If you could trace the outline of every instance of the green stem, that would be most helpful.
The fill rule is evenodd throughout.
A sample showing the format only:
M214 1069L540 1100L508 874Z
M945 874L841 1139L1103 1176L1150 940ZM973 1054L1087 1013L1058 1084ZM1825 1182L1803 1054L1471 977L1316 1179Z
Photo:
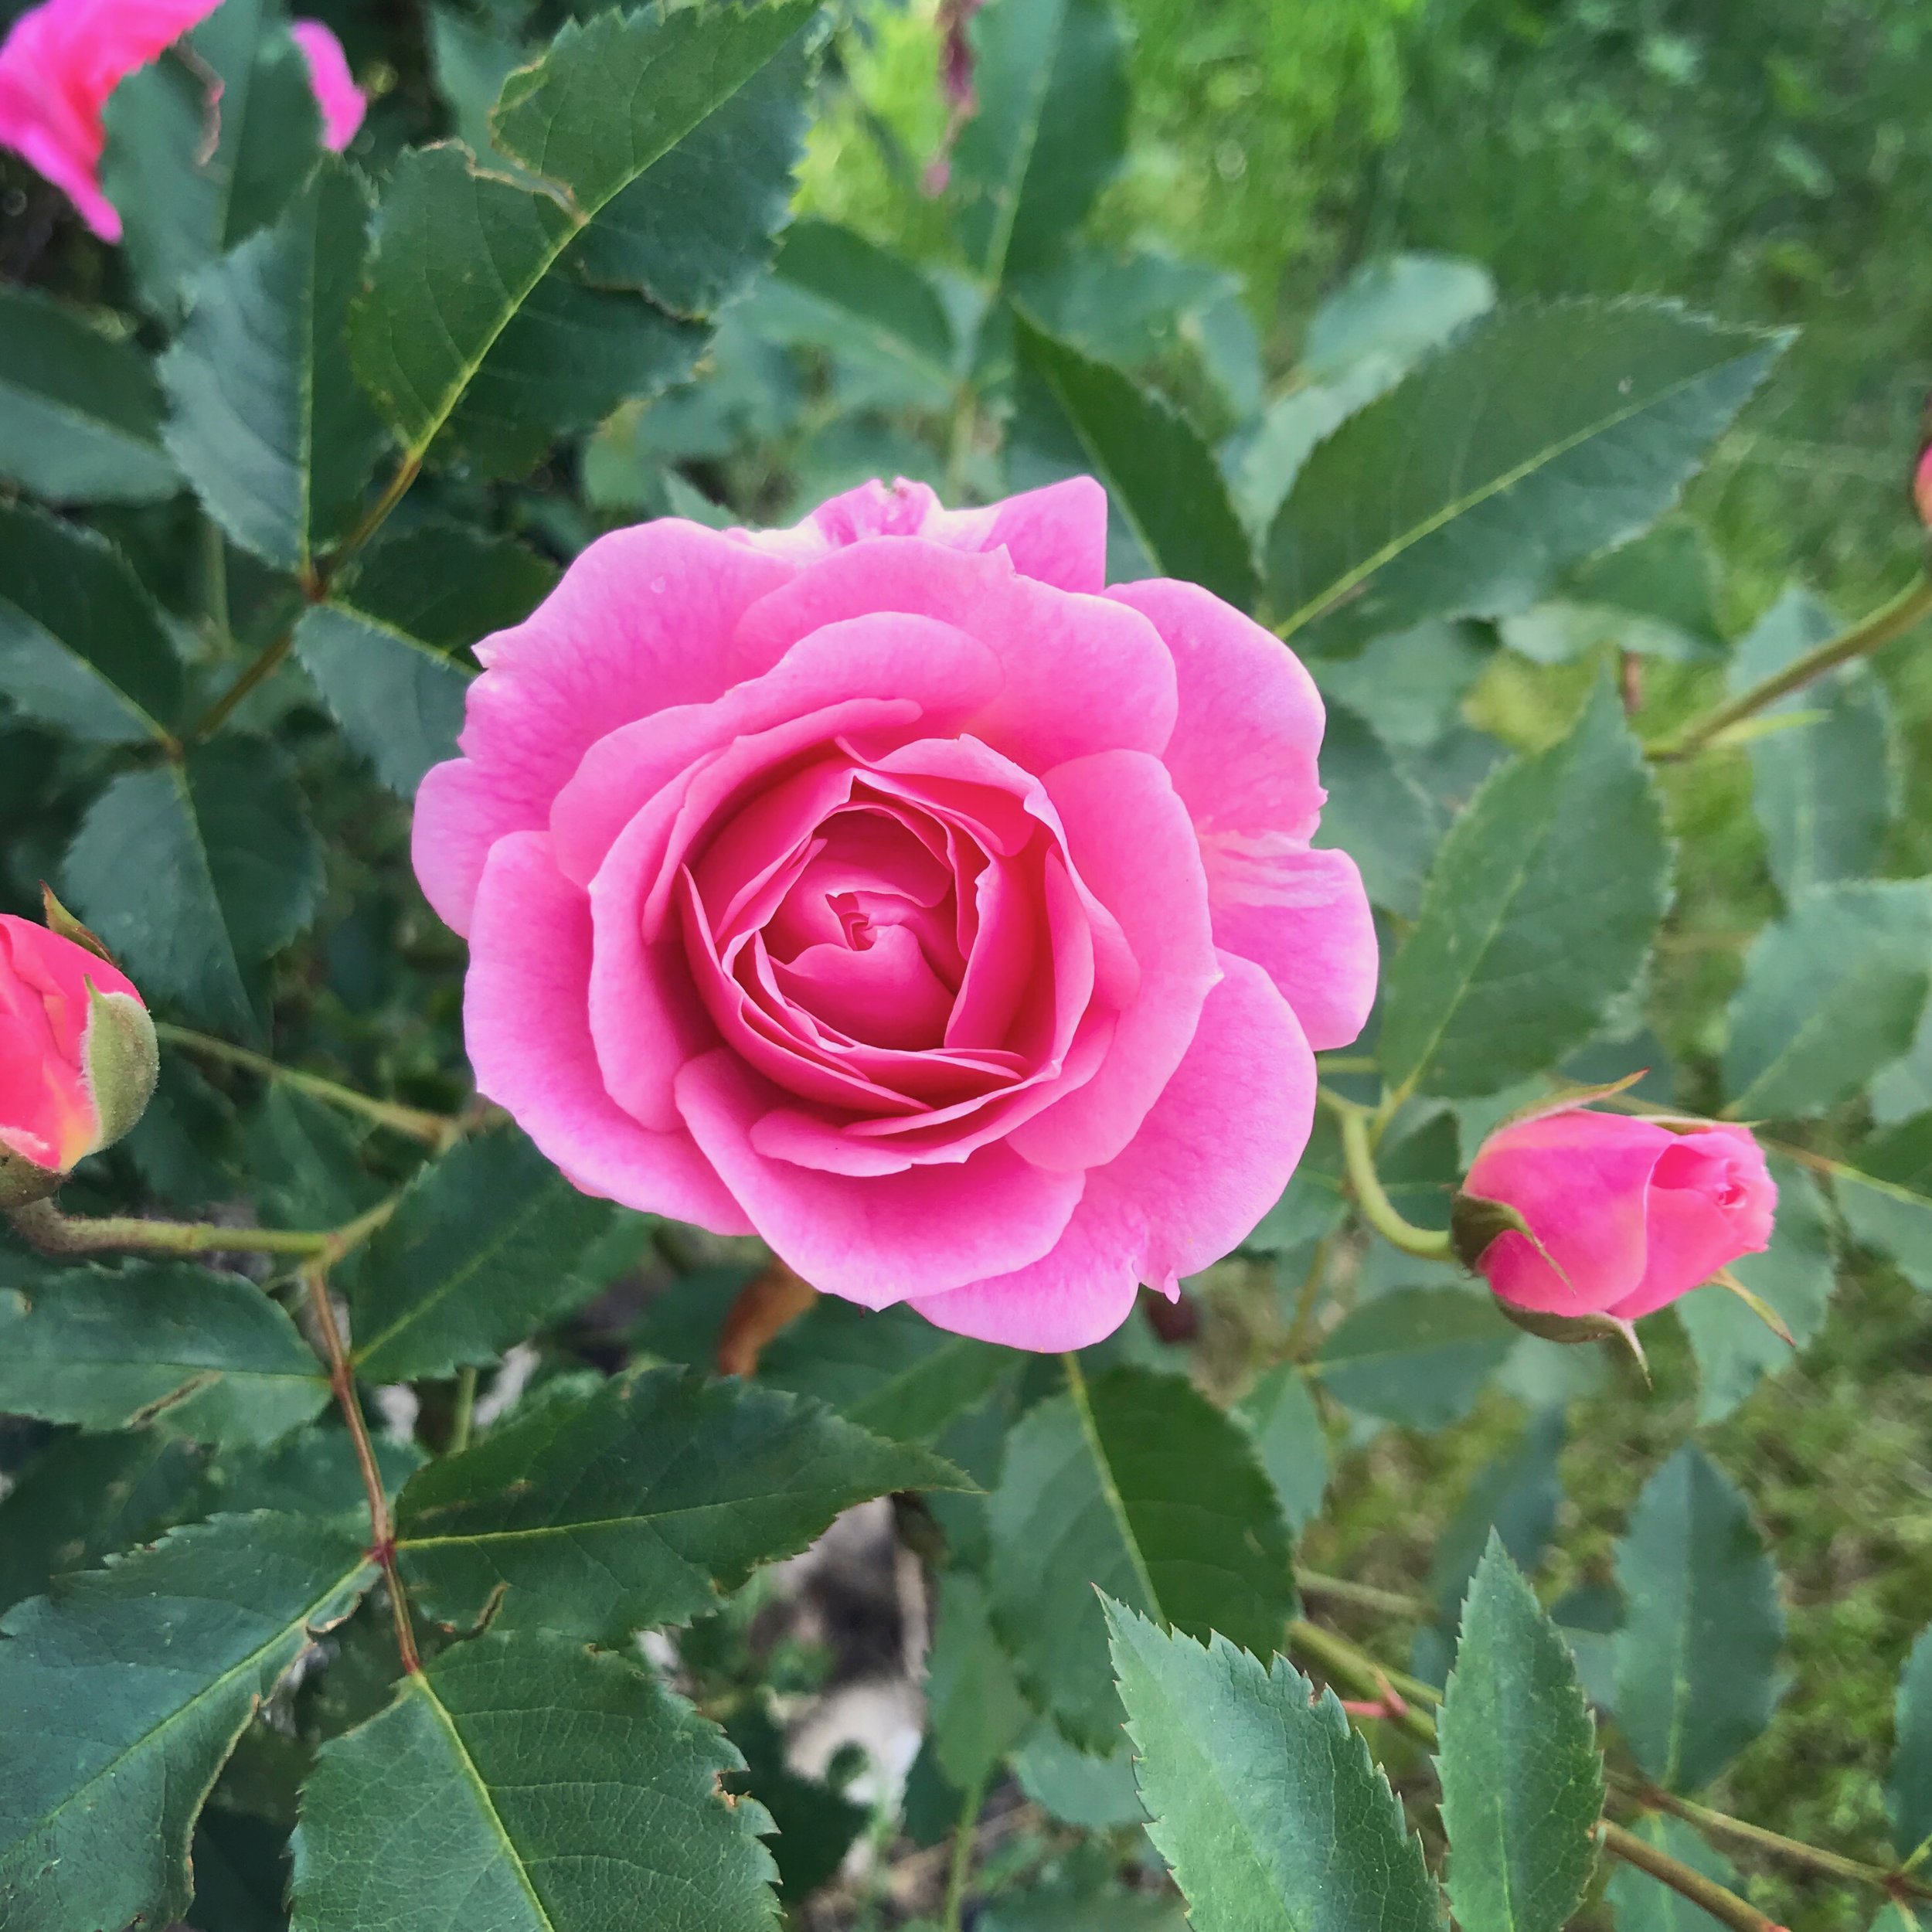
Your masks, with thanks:
M258 654L230 687L206 709L191 727L188 735L192 740L205 740L225 723L245 699L281 665L292 648L294 628L291 626Z
M1890 1890L1903 1890L1918 1898L1932 1898L1932 1887L1909 1879L1903 1874L1801 1842L1701 1805L1661 1788L1620 1778L1613 1781L1637 1804L1672 1813L1712 1836L1727 1838L1755 1847L1771 1855L1841 1879Z
M957 508L964 492L966 464L970 458L977 424L977 398L971 384L962 383L957 396L951 425L944 480L944 496L947 508Z
M210 628L218 641L226 641L231 633L225 541L221 528L211 517L202 519L202 532L204 608Z
M456 1118L372 1097L319 1075L283 1066L254 1050L168 1022L155 1022L157 1037L169 1043L243 1069L265 1079L281 1083L438 1149L447 1145L460 1128Z
M1376 1171L1372 1134L1372 1112L1326 1089L1320 1089L1319 1099L1338 1117L1347 1176L1363 1219L1387 1241L1404 1253L1436 1260L1454 1258L1450 1236L1446 1231L1422 1230L1407 1222L1391 1203Z
M954 1835L941 1923L943 1932L961 1932L963 1915L978 1819L986 1794L986 1781L983 1777L965 1794Z
M1432 1747L1437 1741L1436 1723L1417 1703L1440 1701L1432 1689L1384 1668L1369 1653L1338 1634L1298 1619L1288 1629L1290 1649L1315 1662L1325 1677L1365 1698L1380 1699L1393 1687L1408 1702L1390 1718L1418 1742ZM1783 1932L1781 1929L1743 1898L1606 1818L1598 1825L1599 1839L1610 1853L1644 1870L1736 1932Z
M334 576L376 532L412 485L420 470L420 457L410 456L400 464L382 494L332 555L321 585L325 591L327 580Z
M1694 755L1730 727L1753 715L1834 667L1876 650L1906 631L1932 611L1932 575L1923 574L1862 621L1791 662L1782 669L1696 719L1673 736L1648 748L1650 757L1658 761L1679 760Z
M7 1211L15 1231L39 1250L53 1255L78 1255L122 1249L181 1255L250 1252L337 1260L363 1240L393 1213L399 1196L391 1196L357 1219L332 1230L295 1230L182 1223L131 1216L71 1217L62 1213L48 1198Z
M1294 1580L1304 1594L1352 1605L1381 1614L1415 1621L1433 1621L1437 1615L1434 1608L1421 1600L1342 1578L1297 1567Z
M1284 1346L1284 1354L1291 1362L1304 1360L1320 1292L1325 1278L1332 1240L1326 1236L1318 1242L1308 1268L1298 1291Z
M478 1374L477 1368L473 1365L461 1368L457 1373L454 1401L445 1453L454 1454L467 1449L471 1440Z

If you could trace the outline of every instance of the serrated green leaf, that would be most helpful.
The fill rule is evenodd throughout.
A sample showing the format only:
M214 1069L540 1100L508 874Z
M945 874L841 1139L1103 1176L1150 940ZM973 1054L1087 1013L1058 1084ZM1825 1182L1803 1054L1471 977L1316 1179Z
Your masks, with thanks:
M767 1386L816 1398L861 1427L893 1440L931 1442L957 1417L977 1405L1011 1369L1013 1359L1006 1351L939 1329L903 1308L876 1311L824 1296L804 1318L776 1336L759 1358L758 1379Z
M21 714L90 741L114 744L165 741L179 715L183 689L179 662L156 608L120 553L95 533L22 505L0 506L0 692Z
M1615 1913L1617 1932L1710 1932L1721 1923L1672 1889L1634 1866L1618 1860L1613 1866L1606 1892ZM1641 1818L1631 1828L1650 1844L1717 1883L1734 1890L1740 1883L1736 1869L1690 1825L1665 1814Z
M1435 1886L1386 1778L1330 1691L1316 1696L1308 1680L1279 1656L1267 1667L1217 1634L1203 1645L1187 1634L1168 1634L1127 1607L1109 1601L1104 1607L1151 1838L1174 1871L1196 1932L1436 1932L1442 1921Z
M519 1133L512 1131L468 1139L420 1171L388 1219L339 1277L352 1308L352 1357L359 1374L376 1383L447 1376L462 1366L481 1366L594 1291L598 1284L576 1272L590 1248L607 1230L614 1212L609 1203L580 1192Z
M874 1819L873 1808L860 1804L823 1780L801 1774L787 1764L788 1740L764 1697L754 1696L741 1702L723 1722L725 1736L745 1760L745 1774L731 1782L733 1793L750 1794L771 1817L774 1829L770 1848L778 1868L778 1888L781 1901L798 1902L835 1876L853 1844Z
M957 226L969 260L993 284L1049 265L1120 162L1124 147L1128 102L1125 35L1110 0L990 0L971 22L976 110L961 131L951 164L951 186L958 200Z
M1474 328L1346 423L1308 460L1269 533L1265 565L1284 636L1308 630L1310 648L1337 651L1433 617L1501 617L1530 607L1569 563L1634 536L1666 509L1775 360L1785 338L1720 326L1663 304L1578 301L1502 311Z
M1648 1480L1617 1547L1617 1573L1628 1611L1617 1639L1617 1716L1626 1739L1645 1771L1671 1789L1689 1791L1710 1781L1768 1722L1777 1693L1774 1673L1784 1631L1774 1570L1742 1495L1699 1447L1687 1443Z
M1386 975L1379 1054L1389 1079L1454 1097L1486 1094L1550 1066L1590 1036L1640 971L1670 894L1670 859L1655 786L1609 680L1599 681L1569 735L1544 752L1519 760L1490 777L1451 829L1436 858L1417 924Z
M304 1791L291 1895L293 1932L445 1932L454 1923L504 1932L614 1932L619 1927L682 1925L746 1930L776 1925L775 1866L758 1838L771 1821L753 1801L726 1802L716 1781L743 1762L715 1726L635 1664L545 1632L491 1634L453 1647L404 1683L382 1713L324 1747Z
M1526 1571L1534 1571L1555 1529L1563 1495L1557 1463L1565 1437L1565 1414L1561 1406L1549 1406L1533 1414L1517 1442L1480 1468L1440 1536L1428 1578L1427 1594L1445 1624L1456 1621L1485 1549L1494 1536L1514 1563Z
M1901 1862L1910 1860L1932 1835L1932 1629L1920 1633L1901 1673L1896 1693L1894 1750L1886 1793L1894 1847Z
M1418 1429L1441 1427L1468 1412L1483 1385L1515 1345L1515 1331L1498 1315L1488 1295L1456 1287L1396 1289L1359 1305L1325 1338L1311 1366L1331 1393L1351 1407Z
M120 83L103 111L106 141L100 168L103 190L124 220L123 249L145 307L167 323L178 320L189 282L202 267L277 218L322 154L321 121L308 65L274 0L228 0L191 30L185 43L192 60L171 54L134 71Z
M1298 1533L1321 1510L1328 1475L1328 1445L1320 1415L1304 1379L1293 1364L1284 1362L1267 1371L1229 1413L1249 1432L1291 1529Z
M952 1786L962 1792L982 1788L1006 1754L1017 1744L1034 1723L1034 1713L1020 1692L1012 1662L993 1631L984 1584L969 1572L953 1569L939 1579L937 1612L927 1664L926 1696L929 1729L941 1770Z
M1016 311L1014 322L1018 386L1010 461L1015 481L1029 486L1088 474L1100 481L1108 493L1110 577L1165 575L1196 582L1243 609L1252 605L1257 587L1250 549L1211 453L1193 428L1166 402L1120 372L1048 335Z
M187 1907L192 1886L185 1860L195 1816L238 1733L318 1633L345 1618L375 1577L356 1524L260 1515L223 1518L171 1533L157 1545L18 1606L0 1621L0 1708L7 1713L7 1750L0 1759L0 1916L11 1932L73 1932L74 1927L168 1923Z
M1203 1636L1213 1628L1259 1651L1276 1645L1294 1604L1290 1537L1279 1502L1244 1431L1182 1379L1123 1366L1035 1406L1009 1435L1001 1480L991 1499L991 1589L995 1619L1029 1695L1076 1743L1104 1752L1111 1743L1118 1720L1097 1589L1179 1628Z
M1730 1271L1773 1308L1788 1328L1796 1349L1777 1335L1746 1303L1719 1284L1702 1288L1675 1304L1699 1365L1698 1422L1706 1425L1733 1413L1764 1377L1782 1372L1821 1330L1836 1278L1829 1220L1817 1182L1798 1165L1773 1154L1768 1162L1779 1195L1769 1250L1733 1262ZM1932 1233L1932 1202L1927 1203L1926 1229ZM1842 1205L1853 1190L1840 1185Z
M1860 1148L1853 1163L1837 1166L1833 1173L1833 1193L1852 1239L1886 1257L1920 1291L1932 1292L1932 1111L1899 1122Z
M183 760L115 777L88 808L63 862L63 893L152 1001L169 1001L219 1032L256 1039L263 1032L258 968L304 928L323 886L322 857L300 791L281 751L268 741L230 733L190 750Z
M1493 1532L1463 1606L1461 1640L1438 1721L1443 1818L1450 1841L1449 1894L1458 1923L1467 1932L1558 1932L1581 1902L1595 1861L1595 1828L1603 1811L1604 1777L1592 1720L1567 1647Z
M146 503L162 501L176 493L181 481L161 440L162 396L148 359L131 338L107 335L83 314L29 289L0 288L0 478L56 503Z
M1862 665L1852 665L1818 679L1764 710L1767 718L1798 711L1823 713L1812 723L1752 739L1749 745L1753 806L1765 833L1770 870L1787 902L1812 886L1869 876L1875 869L1897 803L1892 728L1885 690ZM1844 626L1827 606L1806 591L1793 587L1784 593L1740 642L1729 667L1732 692L1740 692L1783 670L1795 657L1835 636Z
M485 171L456 145L410 151L396 166L379 214L366 289L350 323L355 369L413 457L420 457L447 424L476 460L507 472L526 464L553 433L590 427L625 397L651 393L686 372L704 343L704 330L675 318L713 313L761 267L787 202L804 74L802 40L813 0L770 0L762 5L604 14L564 29L539 61L511 75L493 120L498 149L544 179L542 191Z
M1925 1006L1932 954L1932 881L1848 882L1814 889L1795 901L1784 919L1764 928L1747 955L1743 980L1732 1003L1723 1067L1728 1114L1743 1119L1815 1114L1855 1092L1878 1069L1907 1049Z
M205 505L233 541L274 566L298 573L355 521L364 487L384 440L381 426L352 374L345 335L350 302L357 289L370 198L359 179L332 157L274 224L211 264L192 282L190 315L160 372L172 400L167 446Z
M158 1536L165 1528L196 1513L189 1501L202 1476L202 1454L193 1444L149 1428L104 1434L68 1434L47 1445L22 1470L0 1503L0 1610L48 1590L57 1577L97 1566L108 1556Z
M185 1263L145 1260L113 1272L88 1268L10 1269L12 1280L0 1288L0 1410L102 1429L151 1421L168 1432L198 1440L243 1444L271 1441L311 1417L328 1401L328 1386L317 1360L284 1310L251 1282Z
M1060 253L1045 270L1020 277L1015 291L1026 311L1053 335L1112 367L1135 370L1202 345L1202 319L1226 301L1239 304L1242 283L1226 270L1149 249L1123 253L1076 245Z
M475 1623L500 1586L509 1589L497 1618L501 1628L532 1624L614 1642L645 1625L685 1622L715 1607L719 1590L736 1588L759 1564L801 1550L845 1507L897 1489L957 1487L957 1473L921 1448L883 1441L808 1400L735 1381L706 1382L675 1369L631 1372L582 1400L562 1400L501 1424L474 1447L426 1467L406 1487L398 1507L399 1548L406 1577L430 1615L457 1626Z
M1134 1777L1131 1750L1124 1735L1115 1736L1111 1755L1102 1757L1077 1750L1049 1719L1039 1719L1012 1757L1015 1777L1026 1795L1051 1817L1083 1832L1104 1832L1145 1821Z
M1343 850L1356 859L1372 903L1413 921L1419 913L1430 862L1447 826L1447 814L1366 722L1342 705L1330 704L1321 749L1321 771L1328 795L1314 843L1320 848Z

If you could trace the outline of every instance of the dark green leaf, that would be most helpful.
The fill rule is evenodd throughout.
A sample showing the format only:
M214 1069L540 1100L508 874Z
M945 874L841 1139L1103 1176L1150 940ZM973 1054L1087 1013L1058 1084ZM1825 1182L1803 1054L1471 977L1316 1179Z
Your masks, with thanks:
M1774 361L1784 338L1719 326L1662 304L1579 301L1502 312L1466 333L1324 442L1303 468L1269 535L1267 561L1270 590L1289 634L1314 624L1315 648L1340 650L1430 617L1501 616L1529 607L1569 563L1635 535L1665 510Z
M1438 1722L1443 1818L1450 1840L1449 1894L1458 1923L1467 1932L1558 1932L1581 1902L1595 1859L1595 1830L1604 1801L1603 1769L1591 1719L1568 1648L1493 1532L1463 1606L1461 1641Z
M763 1698L743 1702L724 1723L725 1736L745 1760L746 1773L730 1786L734 1793L747 1794L770 1814L775 1829L770 1849L777 1865L780 1896L788 1903L801 1900L835 1876L853 1844L872 1820L873 1812L819 1779L807 1777L791 1768L787 1760L787 1740Z
M231 733L192 750L182 760L117 777L89 807L63 863L63 894L104 940L151 1000L170 1001L218 1031L253 1039L262 1032L258 968L308 923L323 886L322 858L299 790L280 750L266 740Z
M446 652L465 651L490 633L521 623L556 585L560 573L551 561L514 539L449 522L430 521L379 539L363 556L344 596L348 604L383 624L405 631L432 648Z
M1309 1682L1281 1657L1266 1667L1218 1634L1204 1645L1184 1634L1169 1634L1125 1607L1110 1602L1104 1607L1151 1836L1179 1882L1196 1932L1437 1932L1441 1920L1435 1886L1386 1778L1330 1691L1316 1696Z
M1243 609L1252 606L1257 584L1249 546L1212 455L1192 427L1165 402L1120 372L1046 334L1017 312L1014 321L1019 384L1011 461L1017 482L1039 485L1073 474L1093 474L1106 487L1109 502L1110 576L1167 575L1196 582Z
M157 611L121 555L96 534L26 507L0 505L0 691L22 715L95 742L134 743L162 739L178 718L182 700L181 666Z
M1811 886L1869 876L1875 869L1897 804L1890 715L1884 690L1864 666L1855 665L1815 681L1764 710L1766 718L1801 712L1822 716L1751 739L1749 746L1754 808L1765 832L1770 870L1788 902ZM1787 589L1741 642L1730 663L1730 681L1733 692L1742 691L1785 668L1793 658L1835 635L1844 627L1832 611L1808 592Z
M954 1569L940 1576L937 1618L927 1665L926 1696L930 1730L940 1768L952 1786L964 1792L982 1788L1006 1754L1029 1730L1035 1716L1019 1691L1012 1662L995 1638L981 1581L967 1571Z
M1280 1505L1244 1431L1181 1379L1123 1366L1034 1406L1009 1434L1000 1483L991 1501L992 1590L995 1618L1029 1694L1077 1743L1104 1751L1118 1724L1097 1590L1131 1602L1176 1628L1202 1635L1215 1628L1258 1651L1274 1647L1294 1604L1289 1535Z
M1365 721L1342 706L1330 704L1321 757L1321 778L1329 793L1314 842L1319 847L1343 850L1355 859L1372 902L1412 921L1419 912L1430 862L1447 824L1447 814Z
M117 1272L83 1268L15 1271L12 1284L0 1287L0 1410L103 1429L149 1421L189 1439L241 1443L270 1441L312 1417L328 1399L318 1362L281 1307L249 1281L180 1262L133 1262Z
M1730 1271L1779 1314L1801 1351L1822 1328L1835 1279L1829 1220L1817 1183L1802 1167L1773 1155L1769 1164L1779 1195L1770 1249L1733 1261ZM1699 1379L1698 1419L1700 1424L1718 1421L1736 1409L1764 1377L1780 1372L1795 1360L1795 1351L1741 1299L1718 1284L1701 1289L1675 1304L1697 1360ZM1878 1191L1840 1183L1839 1199L1855 1230L1855 1219L1849 1202L1854 1193L1876 1199ZM1927 1202L1925 1228L1932 1233L1932 1202Z
M1743 980L1733 1002L1723 1071L1730 1114L1739 1118L1803 1115L1821 1111L1854 1093L1880 1067L1907 1049L1925 1006L1932 954L1932 886L1922 880L1849 882L1814 889L1794 902L1785 918L1764 929L1747 956Z
M446 1932L454 1924L502 1932L614 1932L619 1927L686 1926L747 1932L776 1924L775 1866L757 1838L771 1821L755 1802L726 1803L717 1781L743 1762L716 1727L634 1664L546 1632L488 1635L453 1648L405 1682L386 1711L324 1747L305 1789L294 1847L292 1923L297 1932Z
M163 400L148 359L131 339L107 334L82 314L28 289L0 289L0 478L57 503L157 502L175 494L180 481L160 439Z
M1050 1719L1040 1719L1012 1757L1013 1772L1025 1794L1053 1818L1085 1832L1102 1832L1144 1821L1145 1815L1138 1798L1130 1747L1124 1735L1114 1737L1112 1754L1102 1758L1081 1751L1068 1741Z
M383 440L382 427L352 376L345 335L350 301L357 291L369 202L366 189L345 166L330 160L271 227L251 237L195 278L189 321L161 369L172 402L168 447L210 513L236 543L281 570L301 573L355 520L364 487Z
M362 1150L372 1130L369 1123L282 1081L271 1081L247 1126L247 1162L256 1207L264 1226L311 1229L340 1227L373 1205L384 1189L364 1164Z
M686 1621L715 1607L718 1590L736 1588L757 1565L803 1549L847 1506L897 1489L956 1486L956 1472L920 1448L883 1442L808 1400L738 1382L706 1382L673 1369L630 1372L581 1401L560 1401L501 1424L475 1447L427 1466L406 1487L399 1508L400 1549L406 1575L430 1614L457 1626L475 1623L500 1586L509 1587L498 1619L500 1626L533 1624L615 1642L644 1625Z
M1171 1892L1130 1891L1112 1882L1095 1887L1049 1882L1002 1894L988 1906L975 1922L975 1932L1187 1932L1187 1922L1180 1899Z
M1546 751L1515 761L1488 781L1445 838L1430 875L1418 922L1387 975L1379 1055L1389 1079L1455 1097L1488 1094L1553 1065L1598 1029L1613 1001L1637 978L1668 897L1671 863L1655 786L1610 682L1597 683L1570 733Z
M239 1733L318 1632L342 1620L374 1577L357 1526L260 1515L222 1518L172 1533L158 1545L18 1606L0 1621L0 1708L7 1713L7 1750L0 1764L0 1911L10 1932L74 1932L74 1928L166 1923L181 1915L191 1895L186 1859L196 1811Z
M1281 1198L1267 1213L1243 1246L1257 1252L1287 1256L1298 1255L1308 1244L1324 1239L1338 1229L1348 1211L1339 1134L1332 1114L1318 1109L1303 1157Z
M1517 1333L1496 1311L1488 1295L1456 1287L1415 1287L1380 1294L1357 1307L1324 1339L1312 1366L1329 1392L1351 1407L1416 1428L1440 1428L1468 1412L1484 1383L1513 1348Z
M387 1220L341 1278L352 1310L352 1355L359 1375L376 1383L447 1376L460 1366L482 1365L594 1291L598 1284L576 1272L590 1245L607 1230L614 1213L609 1204L580 1192L520 1134L514 1131L468 1139L420 1172Z
M498 149L546 179L546 192L483 171L454 145L410 151L397 165L379 215L367 288L351 321L355 369L413 457L420 457L447 423L480 461L518 468L555 432L590 427L625 396L650 393L685 372L705 336L674 316L709 314L743 287L763 263L788 199L804 70L801 42L812 0L771 0L761 6L611 12L566 27L541 60L510 77L494 120Z
M980 1403L1012 1366L1012 1355L998 1349L936 1328L904 1308L874 1311L827 1297L770 1342L760 1358L759 1379L769 1386L819 1399L860 1427L893 1440L930 1442L957 1417Z
M1124 144L1128 101L1125 36L1110 0L990 0L971 23L977 108L961 133L951 162L951 181L960 202L958 226L969 260L993 283L1049 265L1120 162Z
M272 0L227 0L188 35L189 60L172 54L128 76L107 103L103 117L107 138L100 167L103 190L123 218L125 255L145 307L168 322L178 318L190 280L205 266L277 218L321 155L320 118L307 63Z
M1224 269L1148 250L1123 256L1091 248L1073 247L1042 272L1025 276L1016 291L1026 311L1056 338L1115 368L1138 369L1168 359L1200 338L1202 317L1223 301L1239 301L1241 282Z
M206 1470L192 1500L195 1515L244 1513L264 1509L305 1516L347 1515L366 1507L366 1492L353 1443L344 1427L304 1429L263 1453L224 1453ZM372 1448L386 1493L393 1496L426 1458L415 1444L383 1436L376 1438Z
M1328 1476L1328 1447L1319 1413L1303 1376L1292 1363L1282 1363L1267 1371L1230 1413L1248 1430L1291 1529L1298 1532L1320 1512Z
M1784 1630L1774 1570L1742 1495L1696 1444L1685 1444L1647 1483L1617 1549L1617 1577L1628 1611L1617 1639L1617 1716L1628 1742L1646 1772L1672 1789L1689 1791L1710 1781L1768 1722L1777 1692L1774 1674Z
M1932 1835L1932 1631L1921 1631L1900 1678L1896 1698L1894 1753L1886 1791L1895 1847L1901 1862L1912 1859Z
M41 1449L0 1501L0 1610L47 1590L56 1577L97 1566L107 1556L148 1540L189 1514L189 1499L201 1475L201 1455L192 1445L155 1429L101 1434L69 1434Z
M1512 1561L1525 1571L1534 1570L1555 1528L1563 1495L1557 1465L1564 1442L1565 1416L1561 1406L1551 1406L1533 1415L1518 1442L1479 1469L1463 1500L1439 1537L1428 1580L1428 1593L1444 1623L1457 1620L1466 1590L1492 1535Z
M1612 1867L1607 1895L1615 1912L1617 1932L1712 1932L1721 1922L1636 1866L1620 1861ZM1666 1815L1643 1818L1631 1828L1654 1846L1720 1885L1733 1889L1740 1883L1736 1869L1689 1824Z
M1847 1227L1855 1240L1883 1254L1920 1291L1932 1292L1932 1111L1900 1122L1860 1148L1855 1165L1841 1165L1834 1170L1834 1192Z

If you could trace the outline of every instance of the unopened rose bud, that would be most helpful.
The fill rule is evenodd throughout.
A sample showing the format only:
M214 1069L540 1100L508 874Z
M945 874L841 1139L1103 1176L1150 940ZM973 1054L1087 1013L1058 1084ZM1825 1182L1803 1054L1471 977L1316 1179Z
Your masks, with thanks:
M1580 1324L1578 1336L1600 1332L1596 1317L1628 1324L1719 1276L1731 1261L1768 1246L1777 1196L1761 1151L1747 1129L1726 1123L1661 1122L1570 1107L1505 1124L1483 1143L1453 1208L1452 1233L1461 1259L1484 1277L1507 1310Z
M137 989L117 968L83 944L17 916L0 915L0 1207L12 1208L50 1196L78 1161L117 1141L137 1122L152 1094L158 1073L158 1050L153 1026Z

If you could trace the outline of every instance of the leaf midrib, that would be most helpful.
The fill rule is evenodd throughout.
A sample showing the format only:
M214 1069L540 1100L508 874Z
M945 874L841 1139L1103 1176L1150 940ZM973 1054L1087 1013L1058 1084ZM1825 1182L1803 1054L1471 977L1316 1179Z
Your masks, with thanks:
M1602 418L1537 452L1479 488L1451 500L1430 516L1398 534L1298 607L1277 628L1277 634L1285 640L1382 569L1456 519L1511 488L1583 444L1665 404L1719 372L1767 351L1767 345L1760 342L1743 353L1709 365L1644 400ZM1293 503L1292 489L1284 509Z
M1155 1615L1165 1615L1148 1562L1139 1543L1098 1431L1085 1379L1077 1356L1069 1352L1063 1357L1069 1392L1107 1507L1113 1517L1149 1611Z

